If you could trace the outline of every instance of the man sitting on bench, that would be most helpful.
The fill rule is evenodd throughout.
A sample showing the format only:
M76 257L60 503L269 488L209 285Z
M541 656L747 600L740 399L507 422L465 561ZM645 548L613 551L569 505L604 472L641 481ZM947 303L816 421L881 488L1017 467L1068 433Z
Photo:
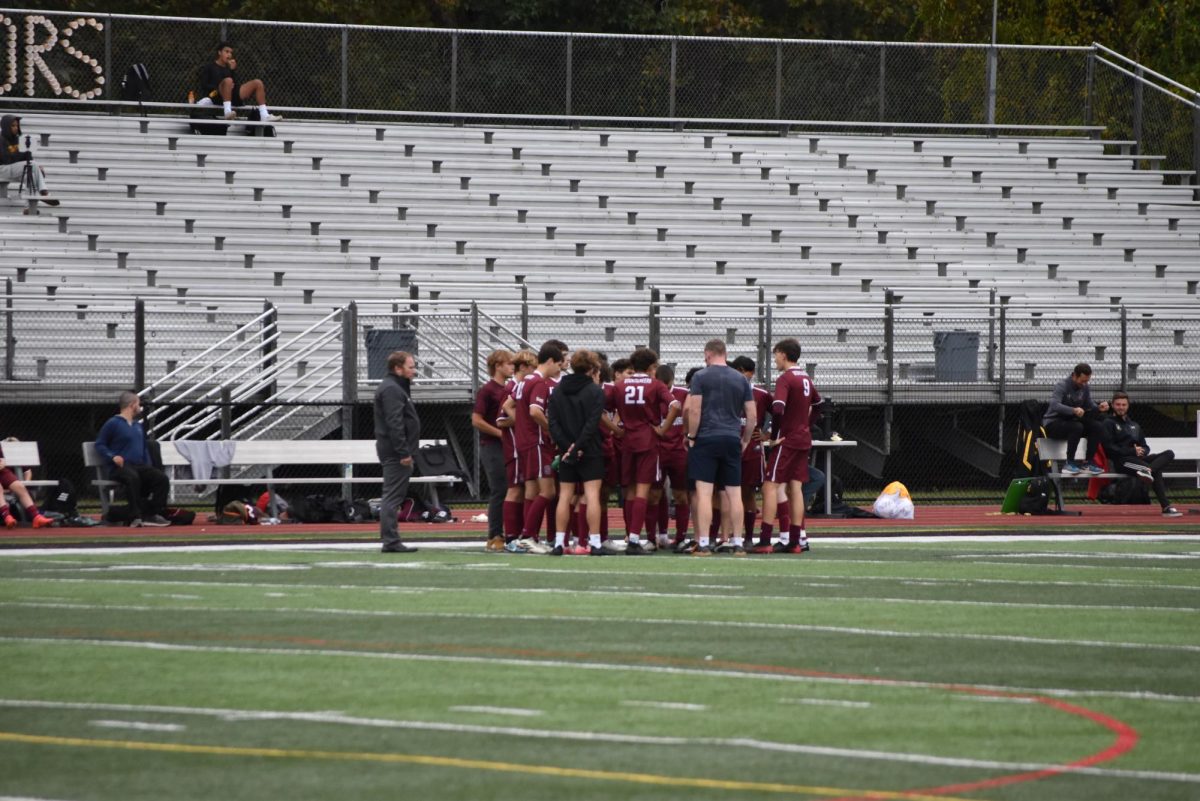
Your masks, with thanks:
M1139 424L1128 416L1130 405L1129 395L1123 391L1116 391L1111 402L1112 414L1104 423L1104 449L1115 471L1135 476L1151 485L1165 517L1178 517L1183 515L1168 500L1162 473L1164 467L1174 459L1174 454L1170 449L1157 454L1151 453Z
M281 116L269 113L265 98L265 85L261 79L253 79L243 84L239 84L235 75L236 63L232 46L226 42L218 44L216 60L203 66L200 72L201 93L197 104L214 104L218 101L222 103L224 119L233 120L237 118L237 114L233 109L234 102L240 105L252 99L258 108L259 122L275 122L281 120Z
M1085 471L1092 474L1102 473L1103 469L1093 461L1097 447L1103 435L1103 420L1101 413L1107 412L1109 407L1107 402L1096 403L1091 399L1088 385L1093 371L1087 363L1079 363L1073 370L1072 375L1058 382L1054 387L1053 394L1043 418L1043 425L1048 437L1067 440L1066 463L1063 468L1063 474L1078 474ZM1076 462L1076 453L1080 439L1086 435L1087 440L1085 464L1081 466Z
M165 527L171 525L165 516L170 481L163 472L152 466L150 450L142 423L136 419L141 409L139 396L128 389L119 395L119 412L103 425L96 438L95 447L99 455L109 463L109 478L125 487L131 514L130 527L152 526Z

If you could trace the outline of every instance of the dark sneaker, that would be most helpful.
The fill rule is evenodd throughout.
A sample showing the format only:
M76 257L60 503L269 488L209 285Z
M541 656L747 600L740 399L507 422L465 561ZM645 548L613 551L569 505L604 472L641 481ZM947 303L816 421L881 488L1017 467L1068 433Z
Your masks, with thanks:
M550 550L548 555L555 556L561 556L564 554L564 550L563 546L557 545Z
M691 553L691 555L701 557L708 557L714 555L711 546L697 546Z
M134 528L139 528L143 526L143 520L140 518L134 518L128 523L129 527Z
M650 552L644 548L641 542L628 542L624 551L625 555L648 555Z
M381 548L383 553L413 553L418 551L418 548L399 542L391 545L385 545Z
M768 543L762 543L757 545L756 545L751 549L751 553L758 554L770 554L775 552L774 544Z
M1153 477L1152 470L1148 467L1144 465L1134 465L1133 468L1136 476L1146 484L1153 484Z
M600 547L590 546L588 552L590 556L607 556L609 553Z
M797 544L795 545L787 543L780 542L775 544L775 553L794 554L799 554L804 552L807 550L807 546Z
M714 553L723 554L732 553L735 546L734 546L732 542L726 540L718 543L714 549Z
M1083 471L1095 475L1103 474L1104 469L1094 462L1089 462L1082 467Z
M698 548L698 543L694 540L689 539L681 543L675 547L674 552L680 554L694 554Z
M167 527L171 525L170 521L159 515L151 515L143 520L143 525L149 527Z
M1172 506L1168 506L1162 510L1162 515L1165 517L1180 517L1184 515L1176 508Z
M1067 462L1062 469L1062 473L1070 475L1077 475L1081 472L1081 468L1076 464L1072 462Z
M738 557L743 557L747 555L747 552L743 545L736 545L726 552L733 556Z

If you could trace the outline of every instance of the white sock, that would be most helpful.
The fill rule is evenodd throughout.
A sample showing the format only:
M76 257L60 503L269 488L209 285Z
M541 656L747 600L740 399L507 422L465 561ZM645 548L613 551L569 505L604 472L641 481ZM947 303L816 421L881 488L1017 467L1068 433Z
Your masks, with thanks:
M743 546L744 542L744 538L739 536L731 537L731 542L735 547L739 547Z
M627 536L627 543L636 543L640 542L639 534L634 533L629 533Z
M258 107L259 114L261 119L265 119L270 113L267 106L264 104L260 104Z
M805 529L801 528L799 535L799 541L801 545L807 544L808 540L807 535Z
M705 534L703 535L699 535L698 541L699 547L708 547L710 540L709 535Z
M227 114L232 112L232 105L231 101L223 101L223 111Z
M563 547L565 544L565 532L556 532L554 535L554 542L556 547Z
M601 547L601 541L600 534L589 534L589 543L590 547L598 548Z

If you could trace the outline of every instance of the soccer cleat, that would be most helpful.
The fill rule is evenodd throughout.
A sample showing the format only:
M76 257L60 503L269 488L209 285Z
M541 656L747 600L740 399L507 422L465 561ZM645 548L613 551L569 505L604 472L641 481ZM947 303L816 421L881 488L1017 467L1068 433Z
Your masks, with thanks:
M1179 517L1183 516L1183 513L1179 511L1179 510L1172 506L1168 506L1162 510L1162 515L1165 517Z
M1081 468L1073 462L1067 462L1062 469L1062 473L1069 475L1077 475L1081 472Z
M555 556L564 556L564 550L563 546L556 545L549 551L548 555Z
M736 546L729 540L724 540L717 543L714 549L714 552L720 554L732 553Z
M625 555L648 555L650 552L645 548L641 542L628 542L624 551Z
M652 540L647 539L639 541L645 554L653 554L657 549L656 544Z
M1103 474L1104 469L1094 462L1088 462L1082 467L1083 471L1095 475Z
M569 555L583 556L591 554L591 549L587 546L583 545L576 545L564 552Z
M280 121L283 119L283 116L275 113L270 113L263 117L262 117L260 121L268 123L272 123Z
M713 549L709 546L697 546L694 551L691 552L691 555L699 557L708 557L713 555Z
M489 538L485 546L485 552L501 552L505 550L505 539L501 536L497 536L495 537Z
M626 549L626 543L621 540L608 539L603 542L601 548L608 554L623 554Z
M751 553L758 554L770 554L775 553L775 549L773 545L769 543L757 544L751 549Z
M689 539L680 543L674 548L674 552L678 554L693 554L698 547L698 543L694 540Z
M17 520L14 516L10 514L6 514L3 521L5 528L10 530L15 528L17 524Z
M775 544L774 549L774 553L798 554L803 553L808 550L808 546L799 544L793 545L788 543L780 542Z
M504 547L505 552L516 554L525 554L529 552L527 543L530 541L519 539L515 539L506 543Z
M54 520L40 513L35 516L32 526L36 529L54 526Z
M527 552L536 555L549 555L552 549L548 544L534 540L529 543Z
M728 552L732 555L736 557L743 557L747 555L747 552L743 545L736 545Z
M597 547L591 546L588 550L588 555L593 556L605 556L610 554L601 547Z
M672 548L674 543L671 537L660 535L657 539L657 549L665 549Z

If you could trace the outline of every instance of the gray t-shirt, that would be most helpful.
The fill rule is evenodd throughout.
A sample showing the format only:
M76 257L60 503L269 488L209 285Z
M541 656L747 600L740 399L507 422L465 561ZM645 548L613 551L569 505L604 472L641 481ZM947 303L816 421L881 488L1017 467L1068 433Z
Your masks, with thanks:
M701 418L696 438L719 437L729 437L740 438L746 402L753 401L751 385L741 373L726 365L708 366L695 374L688 393L702 397Z

